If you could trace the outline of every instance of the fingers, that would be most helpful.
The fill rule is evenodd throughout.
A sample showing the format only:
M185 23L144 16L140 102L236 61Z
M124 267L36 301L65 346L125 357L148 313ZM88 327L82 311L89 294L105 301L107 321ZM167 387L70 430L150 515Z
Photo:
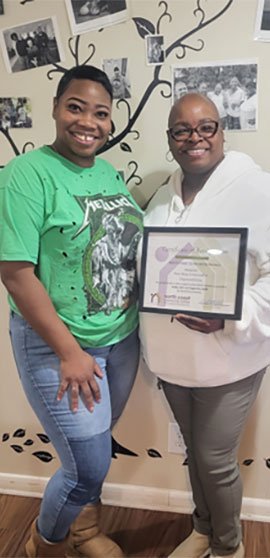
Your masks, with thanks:
M99 403L101 399L101 395L98 383L97 378L102 379L104 374L99 365L93 357L86 352L80 351L66 360L62 359L60 364L62 379L57 395L57 402L62 400L67 389L69 388L69 398L72 412L78 411L79 405L79 397L83 396L84 403L91 412L94 410L94 402Z
M77 384L71 386L71 407L73 412L77 412L78 408L79 392L79 385Z
M59 388L57 395L57 401L61 401L63 397L65 392L69 386L69 382L63 379Z
M86 406L90 412L93 412L94 408L94 401L99 404L101 400L101 396L99 387L94 377L88 382L84 382L81 386L81 390Z
M207 325L209 325L210 321L196 316L193 316L179 313L174 316L175 318L180 319L183 321L187 321L188 323L202 325L202 324Z
M187 327L194 330L199 331L205 332L210 326L210 321L211 321L194 316L190 316L183 314L176 314L174 317L181 323Z
M224 320L220 319L212 319L214 318L206 319L200 318L195 316L191 316L178 313L171 318L174 319L174 318L182 324L190 329L203 333L212 333L224 327Z
M98 363L95 360L94 373L94 374L100 378L103 378L104 375Z
M76 412L78 409L79 390L79 386L78 384L70 385L68 381L62 380L57 396L57 401L61 401L64 395L66 390L70 387L71 387L71 407L73 412Z

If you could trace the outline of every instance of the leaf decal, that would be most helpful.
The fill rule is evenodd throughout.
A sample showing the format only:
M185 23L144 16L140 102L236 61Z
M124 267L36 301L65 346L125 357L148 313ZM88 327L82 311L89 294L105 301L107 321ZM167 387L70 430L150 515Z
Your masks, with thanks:
M254 459L245 459L242 464L246 466L250 466L254 461Z
M23 429L18 429L14 432L13 437L18 437L20 438L25 436L26 431Z
M266 467L270 469L270 458L266 458L268 459L265 459Z
M10 447L16 452L18 453L22 453L24 450L21 446L17 445L11 445Z
M129 145L130 144L128 144L125 142L121 142L120 145L120 147L123 151L130 152L132 151Z
M4 433L2 436L2 442L4 442L8 440L10 436L9 435L8 433Z
M54 459L54 458L50 453L41 451L37 451L32 453L32 455L33 455L42 461L47 463Z
M144 18L138 17L134 17L136 18L132 18L136 26L138 32L140 36L144 39L147 35L151 34L155 34L155 28L153 24L148 20Z
M45 443L50 443L50 440L46 434L41 433L37 433L37 435L42 442Z
M182 464L183 466L187 466L188 464L188 459L186 456L186 458Z
M137 456L139 455L121 445L112 437L112 456L113 458L117 458L117 457L116 453L126 455L133 456Z
M153 458L162 458L162 455L156 450L151 448L147 450L148 455Z
M24 442L25 447L26 446L34 445L32 444L34 443L33 440L29 439L28 439Z

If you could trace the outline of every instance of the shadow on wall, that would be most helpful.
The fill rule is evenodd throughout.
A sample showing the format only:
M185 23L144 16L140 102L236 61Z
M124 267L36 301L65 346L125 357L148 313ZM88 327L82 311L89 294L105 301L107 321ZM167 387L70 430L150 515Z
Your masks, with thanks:
M133 197L140 207L145 208L148 202L157 190L162 184L166 183L171 174L175 171L173 168L171 172L165 171L159 171L151 173L143 178L143 183L138 186L131 187L130 192Z

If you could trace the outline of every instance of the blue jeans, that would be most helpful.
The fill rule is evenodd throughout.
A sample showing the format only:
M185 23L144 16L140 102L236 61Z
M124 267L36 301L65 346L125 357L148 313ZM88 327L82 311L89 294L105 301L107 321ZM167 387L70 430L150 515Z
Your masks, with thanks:
M45 490L38 521L38 528L41 535L49 541L56 542L63 540L67 534L70 525L86 504L94 504L99 500L104 479L109 469L111 458L111 427L121 415L135 380L139 357L139 344L137 330L118 343L104 347L83 349L96 359L104 374L103 380L96 377L101 393L101 403L96 403L93 413L88 410L80 397L78 412L72 412L70 406L70 387L65 394L61 402L57 402L56 398L60 382L60 366L59 359L49 346L45 343L24 319L11 311L10 326L10 334L14 356L25 393L33 409L55 448L61 461L61 468L52 476Z

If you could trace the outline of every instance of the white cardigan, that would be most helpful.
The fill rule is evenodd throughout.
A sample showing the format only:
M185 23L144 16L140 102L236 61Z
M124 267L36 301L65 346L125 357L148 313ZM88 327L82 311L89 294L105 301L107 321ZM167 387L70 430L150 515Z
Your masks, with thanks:
M206 334L189 329L175 320L171 324L170 315L144 312L140 312L140 334L144 356L149 368L161 378L169 382L184 386L196 387L215 386L237 381L258 371L270 363L270 174L262 171L249 156L238 152L229 152L210 177L191 205L185 207L181 198L181 189L182 173L180 169L176 170L167 184L158 190L148 206L144 224L154 226L179 226L247 227L249 231L248 238L248 252L245 279L242 320L226 320L224 329L214 333Z

